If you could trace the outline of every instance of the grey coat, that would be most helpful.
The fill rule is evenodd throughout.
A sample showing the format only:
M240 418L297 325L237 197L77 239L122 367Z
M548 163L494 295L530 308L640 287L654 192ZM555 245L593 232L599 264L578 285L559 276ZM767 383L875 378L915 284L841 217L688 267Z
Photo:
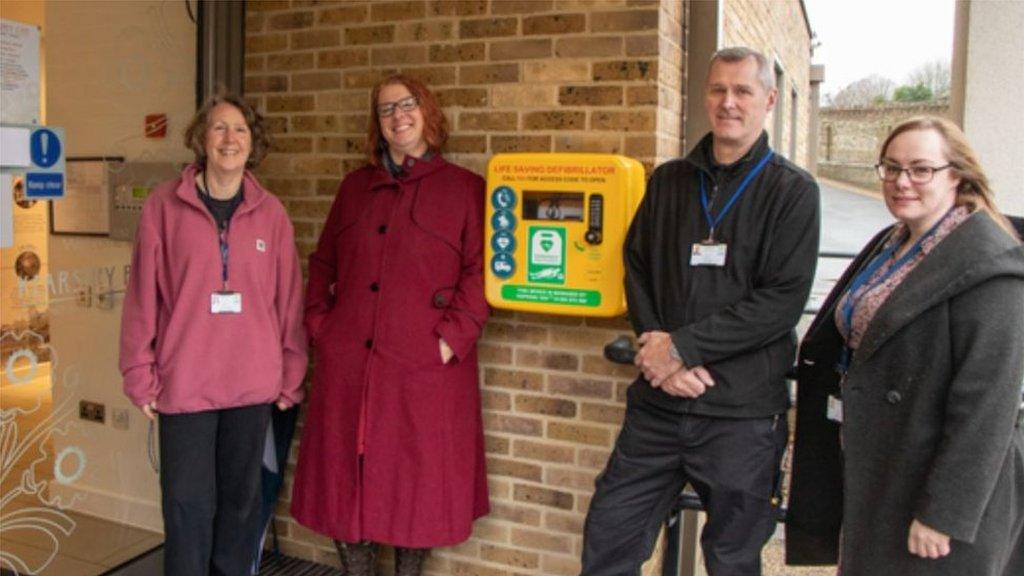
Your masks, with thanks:
M826 395L838 392L838 377L834 369L842 342L833 321L835 303L857 270L881 247L884 233L874 239L838 283L809 330L800 352L796 444L787 531L787 560L795 564L835 563L841 527L843 576L983 575L1024 575L1024 435L1017 421L1024 378L1024 247L1004 233L985 213L976 213L958 227L915 268L878 311L854 355L843 391L842 451L839 440L840 427L825 418ZM915 519L952 537L951 555L930 561L913 556L906 550L909 525Z

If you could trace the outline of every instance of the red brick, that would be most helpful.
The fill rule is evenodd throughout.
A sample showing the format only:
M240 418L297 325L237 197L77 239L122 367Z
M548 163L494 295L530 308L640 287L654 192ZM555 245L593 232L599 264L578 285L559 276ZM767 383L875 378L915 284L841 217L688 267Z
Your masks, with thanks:
M308 111L313 109L314 103L313 95L281 95L279 96L268 96L266 100L267 104L267 111L271 113L278 112Z
M459 79L460 83L465 85L488 84L515 82L519 82L519 66L516 64L483 64L479 65L465 65L460 67L459 74Z
M575 402L561 399L539 396L517 395L515 402L515 413L537 414L568 418L573 418L577 412L577 407Z
M277 14L270 16L267 22L267 26L269 30L292 30L310 27L314 22L313 12L309 11L302 11L282 14Z
M266 76L246 75L245 80L245 88L247 93L272 92L286 92L288 89L288 77L283 75L270 75Z
M487 13L488 0L433 0L430 2L429 13L436 16L468 16L481 15Z
M480 551L480 557L484 560L509 566L516 568L531 569L535 569L539 567L539 558L538 554L514 548L503 547L490 544L481 544Z
M539 526L541 522L541 515L539 510L515 505L492 501L491 506L491 518L505 520L519 524L535 526Z
M492 320L485 326L484 336L485 340L492 341L508 341L516 343L531 344L546 344L548 332L546 327L521 324L511 324Z
M369 65L369 51L364 48L358 48L356 49L342 49L338 50L322 51L317 54L317 68L345 68Z
M340 31L336 29L320 29L316 30L308 30L292 32L290 35L291 41L290 47L297 50L306 49L321 49L339 46L341 43L341 38Z
M394 38L395 29L394 25L381 25L356 28L347 28L345 31L345 43L350 45L383 44L392 42Z
M339 123L339 117L332 114L330 115L296 115L291 117L291 129L297 132L332 132L338 129Z
M593 81L651 80L657 79L657 61L623 61L594 63L593 68Z
M246 35L245 43L246 55L270 52L277 52L287 49L288 45L288 35L280 32L275 34Z
M396 34L395 41L403 43L412 42L432 42L447 41L454 38L454 23L449 21L427 21L425 22L419 22L399 24L396 28Z
M491 11L492 14L521 14L547 11L552 8L552 0L492 0Z
M518 39L520 40L498 41L492 42L490 46L489 57L491 61L516 60L543 58L549 58L552 53L552 43L550 39Z
M573 494L548 488L520 484L516 484L513 493L513 499L516 501L567 510L572 510L574 499Z
M642 35L628 36L626 39L626 55L631 57L640 56L657 56L659 51L659 39L657 34L651 34L649 35Z
M341 85L341 76L339 72L334 71L332 72L323 72L297 73L292 75L292 89L297 91L310 90L318 90L339 89Z
M625 10L625 11L603 12L596 12L591 15L591 31L596 33L603 32L618 32L648 30L658 31L658 10Z
M485 18L487 19L464 20L460 20L459 25L459 38L478 38L489 39L502 36L512 36L517 33L518 23L516 18Z
M536 482L540 482L542 478L542 471L540 466L515 460L493 457L487 458L487 470L489 476L504 476L522 479Z
M488 434L484 436L486 454L500 454L509 455L509 448L511 443L509 439L502 437Z
M578 57L593 58L622 56L623 52L623 41L621 36L614 36L596 37L588 35L584 37L560 38L555 41L555 56L566 58Z
M528 17L523 19L523 35L551 35L584 32L586 25L586 19L584 14L556 14L552 15L548 15Z
M485 45L482 41L457 44L431 45L429 48L429 60L433 62L455 62L478 61L484 60L485 56Z
M490 138L490 152L495 153L540 152L546 152L551 151L551 136L544 135L532 136L512 136L492 135Z
M618 86L565 86L560 88L559 95L559 103L568 106L620 106L623 101L623 89Z
M371 3L370 10L370 17L372 21L384 21L405 20L422 18L425 14L425 3L418 0L410 1L384 2L377 2Z
M307 137L277 137L274 141L274 152L279 153L311 153L313 150L313 143L311 138Z
M445 150L450 153L482 154L487 152L487 137L482 135L452 135L448 140L445 146ZM484 364L510 364L512 355L510 347L498 347L480 343L477 348L480 362Z
M392 47L385 47L373 48L371 52L371 62L373 66L411 64L418 64L425 63L427 58L427 50L425 46L402 46Z
M484 420L484 430L491 432L502 432L527 436L541 436L543 426L541 421L537 419L514 416L485 412L483 416Z
M548 551L559 553L568 554L572 552L572 540L569 536L551 534L551 532L534 530L526 528L514 527L511 532L511 543L519 549Z
M523 128L526 130L578 130L584 128L586 113L581 111L573 111L559 110L557 111L545 111L525 113L523 119Z
M314 68L315 64L315 58L313 53L307 52L291 52L282 54L271 54L267 56L267 70L272 71L282 71L286 72L298 70L306 70Z
M579 444L585 444L597 446L610 446L611 442L611 434L608 428L580 424L550 421L547 425L547 432L546 437L558 440L562 440Z
M402 73L415 77L427 85L433 87L452 85L457 83L457 70L455 66L423 66L411 68L406 67L401 70Z
M491 387L506 388L517 390L529 390L538 391L543 388L543 376L539 373L514 370L509 370L494 368L486 368L484 372L483 385Z
M386 77L396 72L396 69L370 69L368 70L354 70L346 71L343 78L344 88L348 89L365 88L371 88Z
M454 106L474 108L487 106L488 100L486 88L453 88L451 89L442 89L434 92L438 99L441 107L450 107Z
M517 113L513 112L464 112L459 115L458 126L459 131L509 131L516 130L517 126Z
M641 110L637 111L594 111L591 115L590 129L595 130L612 130L630 132L649 132L654 130L656 125L656 112L652 110Z
M614 387L612 382L558 375L549 377L547 391L552 394L564 395L570 397L582 397L609 400L613 398Z
M342 6L325 10L319 13L317 22L321 25L336 25L360 23L366 21L368 14L367 6L359 5L343 4Z
M510 393L487 389L481 391L482 408L486 410L505 411L509 411L512 405Z

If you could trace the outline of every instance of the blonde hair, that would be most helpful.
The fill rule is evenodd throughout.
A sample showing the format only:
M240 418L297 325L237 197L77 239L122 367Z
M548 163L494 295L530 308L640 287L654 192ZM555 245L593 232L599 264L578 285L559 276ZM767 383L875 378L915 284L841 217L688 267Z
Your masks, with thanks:
M879 162L883 159L891 142L899 135L913 130L933 130L943 138L945 150L949 163L955 171L960 180L956 193L956 206L967 206L971 211L984 210L1005 231L1012 237L1019 240L1013 225L998 209L987 177L975 152L968 142L966 136L958 126L949 120L933 116L917 116L904 121L895 127L882 144L879 154Z

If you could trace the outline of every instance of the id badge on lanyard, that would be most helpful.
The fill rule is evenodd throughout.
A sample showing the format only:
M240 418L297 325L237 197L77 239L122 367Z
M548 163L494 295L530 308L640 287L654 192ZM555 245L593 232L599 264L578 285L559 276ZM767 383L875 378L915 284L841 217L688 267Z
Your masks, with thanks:
M222 263L222 281L223 285L221 290L216 291L211 294L211 305L210 309L211 313L216 315L225 314L240 314L242 311L242 298L240 292L228 290L228 268L229 252L227 234L228 225L219 233L219 246Z
M708 238L691 246L690 266L725 267L728 250L727 243L715 241L715 229L738 200L755 176L761 172L773 155L773 151L769 150L761 160L748 173L717 216L712 217L710 204L706 191L704 173L700 171L700 196L702 210L709 227L709 233Z

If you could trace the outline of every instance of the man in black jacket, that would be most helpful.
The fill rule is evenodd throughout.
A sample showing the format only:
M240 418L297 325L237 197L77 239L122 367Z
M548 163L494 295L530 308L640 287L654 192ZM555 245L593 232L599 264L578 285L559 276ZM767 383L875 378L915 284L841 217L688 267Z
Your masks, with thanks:
M712 576L761 574L760 550L775 529L771 498L788 433L785 413L789 403L784 378L795 356L795 328L811 288L818 250L819 196L813 177L769 149L764 123L776 100L773 70L763 55L747 48L727 48L714 55L708 76L704 103L713 129L686 157L661 165L651 176L644 199L625 241L629 314L641 346L636 363L643 373L629 389L626 418L614 451L598 481L584 530L583 575L637 575L678 493L687 482L697 491L709 516L701 538L707 570Z

